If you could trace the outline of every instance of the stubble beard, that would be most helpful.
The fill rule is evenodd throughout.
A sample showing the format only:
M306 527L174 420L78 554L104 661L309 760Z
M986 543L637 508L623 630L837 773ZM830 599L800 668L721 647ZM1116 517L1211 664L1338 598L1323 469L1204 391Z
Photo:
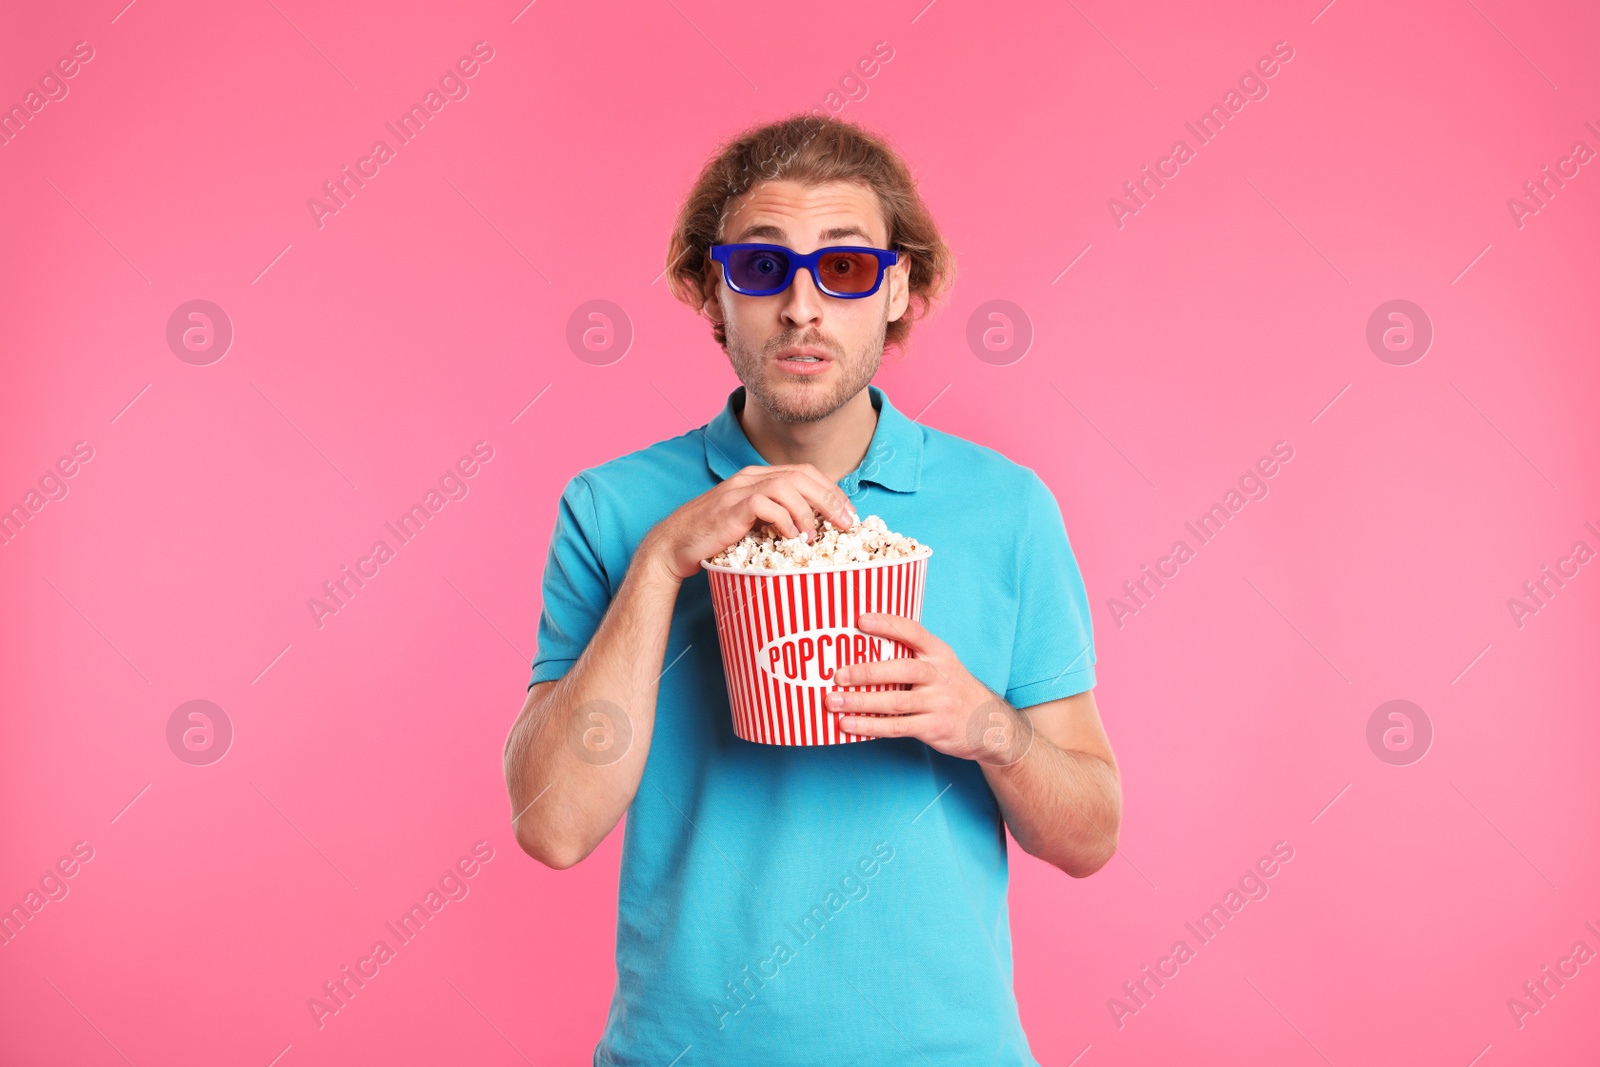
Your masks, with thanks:
M779 422L794 423L821 421L840 409L867 386L881 366L887 318L879 324L876 334L857 354L835 355L833 367L823 376L832 380L825 382L811 376L789 375L775 368L770 353L752 352L730 326L726 328L727 352L736 374L752 397ZM805 346L814 343L783 334L769 345L772 351L793 345Z

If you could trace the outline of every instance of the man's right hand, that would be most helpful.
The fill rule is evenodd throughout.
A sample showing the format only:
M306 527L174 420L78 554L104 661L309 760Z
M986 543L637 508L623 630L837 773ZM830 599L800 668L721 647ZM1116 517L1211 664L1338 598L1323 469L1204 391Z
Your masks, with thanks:
M765 526L781 537L814 536L817 530L813 512L819 513L844 530L854 525L857 518L845 493L811 464L759 465L745 467L712 489L679 507L655 526L639 547L679 583L699 572L701 562L731 546L757 526Z
M505 775L518 844L529 854L555 869L566 869L590 854L622 818L637 793L653 738L657 699L675 603L682 582L700 571L700 562L724 550L760 525L786 538L816 532L814 512L847 529L857 521L846 494L811 464L747 467L672 512L653 527L639 545L625 577L582 655L559 680L531 687L505 745ZM599 759L583 744L573 744L595 712L627 724L626 742Z

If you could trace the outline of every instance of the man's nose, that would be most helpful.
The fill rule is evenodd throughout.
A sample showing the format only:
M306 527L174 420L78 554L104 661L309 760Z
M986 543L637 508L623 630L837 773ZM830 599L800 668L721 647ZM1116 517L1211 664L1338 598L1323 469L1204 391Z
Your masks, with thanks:
M809 270L797 270L786 296L782 312L785 319L796 324L812 322L819 318L825 305L826 295L817 288Z

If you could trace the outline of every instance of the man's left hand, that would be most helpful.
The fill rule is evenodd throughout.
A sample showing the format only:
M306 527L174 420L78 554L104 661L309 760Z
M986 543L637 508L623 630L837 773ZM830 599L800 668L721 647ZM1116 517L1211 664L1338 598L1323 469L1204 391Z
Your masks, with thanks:
M1025 715L1009 705L970 674L947 644L910 617L866 612L856 618L856 628L864 633L891 638L912 649L915 657L862 662L835 669L834 682L847 686L910 683L911 689L868 692L829 691L827 709L840 715L839 725L849 733L873 737L914 737L945 754L1002 767L1019 761L1031 745L1034 730Z

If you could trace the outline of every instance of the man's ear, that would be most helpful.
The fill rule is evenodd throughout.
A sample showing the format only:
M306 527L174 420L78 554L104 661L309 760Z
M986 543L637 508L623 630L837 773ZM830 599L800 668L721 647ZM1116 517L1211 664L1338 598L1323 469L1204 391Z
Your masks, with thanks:
M712 275L702 276L700 288L702 299L701 311L714 322L722 323L720 297L716 277Z
M888 321L896 321L904 315L909 307L909 283L910 263L909 254L902 252L898 263L890 267L885 277L885 282L890 288Z

